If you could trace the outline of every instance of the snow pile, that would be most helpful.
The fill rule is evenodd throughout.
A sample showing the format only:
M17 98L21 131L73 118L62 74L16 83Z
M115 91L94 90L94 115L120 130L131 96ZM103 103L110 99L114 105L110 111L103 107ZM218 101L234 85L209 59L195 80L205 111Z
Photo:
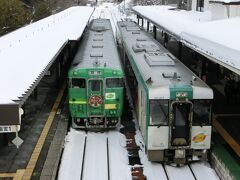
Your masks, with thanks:
M240 38L239 34L240 30L240 18L233 18L231 19L227 19L209 22L203 23L197 26L186 29L181 33L181 37L182 41L195 49L216 59L235 68L240 69Z
M0 91L0 103L13 103L13 100L19 100L31 87L40 75L51 62L68 40L76 40L80 38L94 8L88 7L71 7L71 8L24 27L19 29L0 38L0 82L1 86Z

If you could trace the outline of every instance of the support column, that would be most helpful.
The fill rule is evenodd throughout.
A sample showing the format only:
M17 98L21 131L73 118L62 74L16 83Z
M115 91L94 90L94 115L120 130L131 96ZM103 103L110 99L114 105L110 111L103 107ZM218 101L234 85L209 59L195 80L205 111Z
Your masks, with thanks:
M61 75L60 70L61 66L60 68L61 65L59 59L56 63L56 68L55 66L56 74L56 87L59 88L60 86L60 78L61 80L60 73Z
M38 95L38 91L36 86L33 93L34 97L34 99L37 99Z
M150 27L149 21L147 21L147 32L149 32L149 25Z
M139 26L139 16L137 14L137 22Z
M166 47L168 42L168 34L166 33L164 33L164 47Z
M182 57L182 44L179 40L178 45L178 57L181 61Z
M144 19L142 17L142 25L141 25L143 29L144 25Z
M153 27L153 32L155 40L157 37L157 32L155 24Z

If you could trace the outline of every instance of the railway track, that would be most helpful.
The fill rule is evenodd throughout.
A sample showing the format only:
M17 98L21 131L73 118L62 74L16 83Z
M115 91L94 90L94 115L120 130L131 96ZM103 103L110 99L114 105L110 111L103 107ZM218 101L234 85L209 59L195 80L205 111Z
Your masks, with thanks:
M61 180L73 179L88 180L95 180L97 179L102 180L106 180L117 179L114 177L121 177L118 169L119 165L113 163L122 160L125 155L118 151L115 150L120 148L115 146L119 146L122 144L117 141L119 139L120 133L115 131L111 132L98 133L96 132L88 132L78 131L71 129L66 139L66 146L63 155L61 166L59 172L58 179ZM127 168L128 164L123 163Z

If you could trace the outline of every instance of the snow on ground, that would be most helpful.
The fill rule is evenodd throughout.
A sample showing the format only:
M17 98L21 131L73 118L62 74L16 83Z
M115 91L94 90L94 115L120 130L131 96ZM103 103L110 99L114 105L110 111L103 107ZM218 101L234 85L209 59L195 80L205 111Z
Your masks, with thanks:
M72 180L77 179L79 180L81 175L81 169L83 157L84 143L85 137L86 135L84 131L77 131L73 129L71 129L65 139L64 151L62 156L60 170L59 168L58 180ZM76 172L76 167L79 167L77 171Z
M166 173L168 174L169 180L195 180L195 179L190 169L187 165L180 167L176 167L168 165L165 165Z
M219 178L216 174L216 172L212 169L208 163L204 162L196 162L198 163L193 163L192 162L191 167L197 179L201 180L202 179L206 179L206 176L208 179L212 179L219 180Z
M131 174L131 170L129 165L128 164L128 153L125 147L126 145L126 139L124 135L115 130L116 131L109 131L108 134L109 143L110 163L110 179L115 180L130 180L132 179Z
M17 100L25 94L51 61L68 40L76 40L80 38L93 10L91 7L73 7L66 10L19 29L0 38L0 82L1 86L0 91L0 103L13 103L13 100Z
M97 180L95 179L103 180L107 180L108 178L107 153L107 149L106 138L107 140L106 134L102 133L87 132L87 138L85 156L84 162L83 179L86 180ZM80 170L81 165L78 169ZM77 178L73 178L75 179L77 180Z
M110 179L117 180L132 180L130 168L128 164L128 154L125 148L126 142L125 136L116 130L112 130L108 132L103 133L99 132L88 132L86 135L85 131L71 129L66 138L65 146L58 176L58 180L79 180L81 175L82 161L85 135L87 137L86 142L86 147L84 163L83 178L85 180L104 180L108 179L107 174L107 146L106 142L108 137L109 147L110 176Z

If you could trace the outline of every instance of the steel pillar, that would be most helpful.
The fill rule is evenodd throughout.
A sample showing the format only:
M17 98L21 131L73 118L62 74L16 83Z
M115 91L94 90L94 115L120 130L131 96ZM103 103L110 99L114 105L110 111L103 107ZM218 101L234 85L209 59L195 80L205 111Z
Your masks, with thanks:
M155 24L153 27L153 32L155 40L157 37L157 32Z
M182 43L180 42L178 42L178 57L181 61L182 57Z

